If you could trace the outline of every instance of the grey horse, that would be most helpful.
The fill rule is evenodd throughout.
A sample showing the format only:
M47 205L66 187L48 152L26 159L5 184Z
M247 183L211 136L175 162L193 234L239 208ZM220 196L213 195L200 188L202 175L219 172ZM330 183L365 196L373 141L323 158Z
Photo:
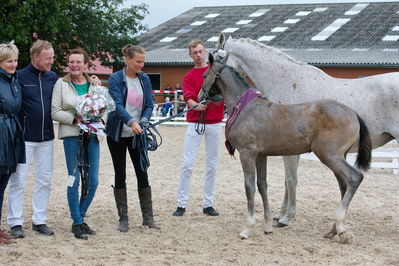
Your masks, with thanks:
M248 211L247 222L240 234L241 238L248 238L255 221L254 212L255 174L257 178L257 185L263 201L265 223L264 234L272 233L272 218L267 195L266 169L267 165L267 156L282 155L296 155L313 151L321 162L331 169L339 182L341 193L341 201L337 210L334 224L332 228L324 237L332 239L337 234L341 243L351 243L353 239L353 234L344 228L344 220L348 206L363 179L363 173L346 162L345 158L348 151L356 147L358 151L356 166L362 170L368 170L371 160L371 142L367 127L359 116L351 108L332 100L323 100L300 104L286 105L278 104L258 95L252 96L252 100L245 103L241 100L245 98L254 90L248 88L247 84L235 70L225 64L229 56L217 61L210 53L209 58L210 67L204 74L204 80L203 87L198 97L201 101L214 98L215 94L222 94L224 99L229 117L226 128L226 136L228 147L236 148L239 152L244 175ZM239 114L235 111L244 106ZM235 119L232 125L230 118Z
M354 110L363 118L369 129L373 148L379 147L394 139L399 139L399 73L389 73L354 79L344 79L332 77L315 67L296 60L278 49L250 39L238 39L230 38L226 40L222 33L219 40L217 49L221 49L222 55L229 54L228 64L247 75L259 90L272 101L285 104L294 104L328 98L341 102ZM285 176L286 189L280 213L274 217L279 221L278 227L287 226L296 215L296 198L297 170L300 156L284 156ZM350 152L356 152L355 148Z

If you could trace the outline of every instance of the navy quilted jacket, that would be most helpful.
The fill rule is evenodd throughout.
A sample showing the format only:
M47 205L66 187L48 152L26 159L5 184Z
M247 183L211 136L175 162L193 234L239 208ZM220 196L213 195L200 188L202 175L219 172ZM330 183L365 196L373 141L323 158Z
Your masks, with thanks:
M22 99L20 86L16 74L10 75L0 68L0 174L9 174L15 171L17 163L25 163L25 149L22 128L18 116L21 106Z

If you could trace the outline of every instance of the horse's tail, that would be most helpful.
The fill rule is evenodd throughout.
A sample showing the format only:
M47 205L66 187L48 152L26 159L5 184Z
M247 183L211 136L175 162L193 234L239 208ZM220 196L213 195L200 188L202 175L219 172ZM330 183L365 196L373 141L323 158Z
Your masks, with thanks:
M359 134L359 138L358 153L355 165L360 169L366 171L370 168L370 166L372 155L371 156L372 147L370 135L367 126L362 118L357 114L355 115L357 116L359 123L360 127Z

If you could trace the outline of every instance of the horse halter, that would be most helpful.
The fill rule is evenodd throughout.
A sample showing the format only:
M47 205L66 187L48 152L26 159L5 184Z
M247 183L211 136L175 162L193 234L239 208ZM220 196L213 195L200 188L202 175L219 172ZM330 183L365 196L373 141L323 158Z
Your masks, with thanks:
M204 91L206 90L202 87L201 86L201 90L204 94L205 98L205 100L209 100L215 102L219 102L223 100L223 96L221 92L216 83L217 80L220 79L220 74L226 66L228 65L224 64L218 60L215 60L215 62L217 62L221 64L222 65L216 73L215 76L214 82L213 82L209 91L210 92Z

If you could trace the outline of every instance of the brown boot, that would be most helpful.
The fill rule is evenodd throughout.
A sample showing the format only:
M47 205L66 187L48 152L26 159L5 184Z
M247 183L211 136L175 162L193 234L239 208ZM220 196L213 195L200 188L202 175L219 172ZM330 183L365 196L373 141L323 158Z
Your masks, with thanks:
M114 188L114 195L119 217L119 223L118 230L121 232L127 232L129 229L128 216L128 212L127 195L126 188L118 189Z
M142 224L149 227L149 228L153 228L159 230L160 230L160 227L155 223L153 218L152 201L151 187L150 186L146 188L138 188L138 192L139 196L141 209L143 218L143 222Z
M10 239L8 239L0 237L0 244L8 244L12 243L12 240Z
M8 234L2 230L0 228L0 238L6 239L9 240L14 239L14 237Z

